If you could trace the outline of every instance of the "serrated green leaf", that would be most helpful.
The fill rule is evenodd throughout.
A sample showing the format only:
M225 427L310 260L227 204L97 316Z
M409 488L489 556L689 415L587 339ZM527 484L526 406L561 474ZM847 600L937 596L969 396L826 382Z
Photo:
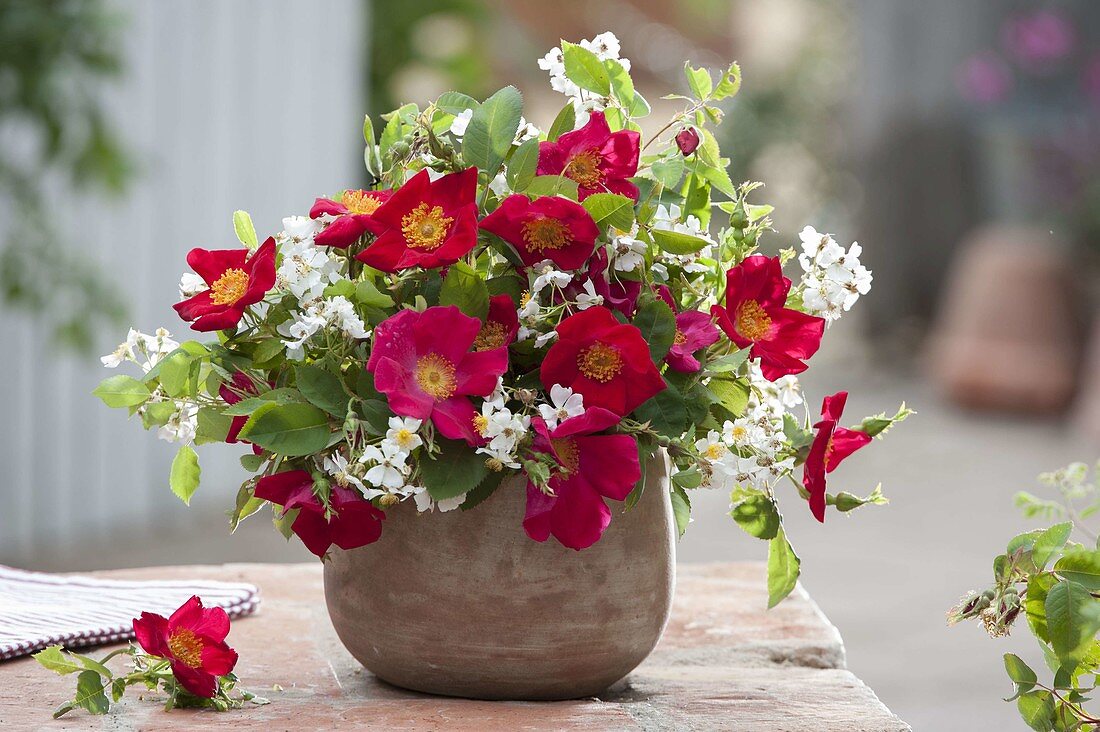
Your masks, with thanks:
M461 441L437 439L436 444L441 447L441 452L432 459L420 459L421 476L424 484L432 498L438 501L463 495L474 489L487 475L489 471L485 463L485 456L477 454Z
M246 211L238 210L233 213L233 225L235 233L239 241L248 249L253 250L257 248L259 244L255 228L250 216Z
M1037 681L1037 677L1034 671L1018 656L1012 653L1005 653L1003 659L1006 672L1016 686L1016 695L1026 693L1032 690ZM1011 698L1006 700L1011 702Z
M1088 590L1080 584L1067 580L1062 580L1052 587L1047 594L1045 605L1047 629L1051 645L1063 666L1077 666L1100 627L1100 601L1092 597Z
M186 445L179 448L171 466L169 480L171 490L179 499L189 506L190 500L200 484L201 470L196 452L191 447Z
M608 193L596 193L587 197L582 203L595 222L603 228L611 226L622 231L630 231L634 222L634 201L624 196Z
M633 325L637 327L648 344L650 349L651 357L654 363L659 363L665 358L675 339L676 331L676 320L672 309L662 299L654 299L641 306L634 318Z
M658 393L636 408L633 417L642 422L649 422L658 433L671 438L677 438L686 430L688 416L683 396L675 387L666 381L666 388Z
M579 194L577 182L560 175L544 175L534 177L523 193L532 198L547 196L561 196L577 202Z
M1056 562L1053 568L1054 572L1065 579L1078 583L1091 591L1100 591L1100 551L1081 548L1069 551Z
M1053 729L1054 721L1054 703L1051 694L1046 691L1034 691L1021 695L1017 700L1017 708L1025 723L1034 730L1038 732L1049 732Z
M490 180L495 176L510 149L519 127L522 110L522 96L514 86L507 86L492 95L474 111L463 139L462 152L467 164L477 166Z
M602 96L609 96L611 91L610 82L610 76L607 68L593 52L578 45L563 41L561 45L566 77L583 89L594 92Z
M67 675L84 669L83 665L66 653L62 645L53 645L33 654L33 658L43 667L60 675Z
M1045 603L1050 589L1057 583L1057 579L1054 575L1047 573L1042 573L1031 576L1028 581L1026 593L1023 597L1023 605L1030 628L1036 637L1044 640L1048 638Z
M331 433L328 423L328 417L324 411L310 404L291 403L282 405L276 404L261 407L252 414L241 430L240 437L278 454L291 457L311 455L325 448L328 444Z
M178 397L186 395L193 396L194 389L198 387L191 378L193 374L192 370L193 356L181 350L177 350L159 362L159 374L158 379L166 394L172 397Z
M713 88L713 82L708 70L704 68L693 68L689 62L685 62L684 71L689 87L696 99L702 100L707 98L710 94Z
M554 142L563 134L571 131L575 128L576 114L575 109L572 103L567 103L558 113L552 123L547 133L547 141Z
M299 391L309 402L334 416L343 419L346 415L350 398L345 390L341 379L330 371L315 365L300 365L295 367L296 384Z
M734 380L715 377L710 380L707 386L719 405L734 416L740 416L747 406L749 397L749 387L743 380Z
M784 531L781 526L777 531L775 536L769 543L768 562L767 566L768 606L769 610L774 607L791 593L796 585L800 572L800 559L794 551L787 539Z
M731 510L730 515L743 530L750 535L760 539L769 540L776 538L780 528L780 515L773 499L769 496L761 492L750 493L737 489L731 494Z
M465 501L459 506L462 511L469 510L479 505L491 496L500 486L505 476L504 471L498 472L489 472L487 476L474 488L467 493Z
M677 189L683 177L685 169L684 158L676 152L668 156L655 160L651 166L650 170L655 179L668 189Z
M712 98L717 101L736 95L740 89L741 83L741 71L737 63L731 63L713 91Z
M451 115L457 115L469 109L476 109L481 105L474 98L466 94L455 91L447 91L440 95L436 103L436 107Z
M651 233L655 244L662 250L672 254L683 255L696 253L711 243L706 240L688 234L660 229L653 229Z
M384 292L380 291L374 283L368 280L364 280L356 284L352 297L358 303L367 307L384 308L388 308L394 306L394 301L390 295Z
M682 538L690 522L691 503L689 498L683 487L674 483L670 490L670 496L678 537Z
M485 282L477 271L464 262L459 261L449 267L447 275L444 279L439 298L440 305L454 305L467 315L484 320L488 313L489 301L488 289Z
M94 671L88 670L80 673L77 680L76 695L73 700L76 705L95 715L105 714L109 711L110 703L104 692L104 685L99 674Z
M506 180L510 189L515 192L522 192L528 187L536 175L539 152L539 141L536 137L522 143L512 154L507 163Z
M1073 522L1063 522L1050 527L1037 537L1032 552L1032 561L1037 569L1042 570L1056 552L1060 551L1065 545L1073 529Z
M145 384L130 376L120 374L105 378L92 393L103 401L110 408L123 408L139 406L150 398L151 392Z

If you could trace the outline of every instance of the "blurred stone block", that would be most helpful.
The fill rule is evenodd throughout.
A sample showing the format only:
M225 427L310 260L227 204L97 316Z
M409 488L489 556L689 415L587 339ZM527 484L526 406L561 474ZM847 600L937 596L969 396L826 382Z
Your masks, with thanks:
M1077 398L1074 407L1074 423L1077 429L1088 437L1096 445L1100 446L1100 315L1093 322L1083 365Z
M949 275L937 321L929 337L932 381L953 401L963 407L1050 414L1064 408L1073 394L1079 355L1079 317L1075 306L1073 269L1065 246L1045 230L997 226L980 229L964 240Z

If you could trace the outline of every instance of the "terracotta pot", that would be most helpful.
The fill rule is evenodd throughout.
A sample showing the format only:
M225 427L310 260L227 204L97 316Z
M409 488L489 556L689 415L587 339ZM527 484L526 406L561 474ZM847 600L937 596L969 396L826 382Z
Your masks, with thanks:
M595 696L636 668L655 647L668 620L675 578L675 547L666 458L662 454L649 461L643 494L634 508L624 512L623 504L609 500L613 520L599 542L584 551L567 550L552 538L542 544L527 538L522 528L526 486L517 478L508 479L489 499L473 510L417 514L410 500L389 510L382 538L375 544L349 551L335 549L324 569L325 591L330 617L339 637L352 655L379 678L401 687L436 694L484 699L547 700Z

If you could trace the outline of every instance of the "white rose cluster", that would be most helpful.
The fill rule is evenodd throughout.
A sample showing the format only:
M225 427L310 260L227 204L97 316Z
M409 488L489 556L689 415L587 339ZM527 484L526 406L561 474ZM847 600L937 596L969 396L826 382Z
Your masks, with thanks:
M808 312L824 318L830 323L838 319L855 304L859 297L871 289L872 273L858 261L863 249L855 242L846 250L836 242L830 234L820 233L810 226L806 226L799 234L802 252L799 256L799 262L805 272L802 282L803 304Z
M583 126L587 121L588 113L592 111L603 111L608 103L608 99L592 92L582 89L566 77L563 51L556 46L537 62L539 67L549 73L552 88L569 98L576 111L576 126ZM606 31L589 40L581 40L578 45L595 54L600 61L616 60L627 72L631 66L629 59L620 57L621 48L619 39L611 31Z

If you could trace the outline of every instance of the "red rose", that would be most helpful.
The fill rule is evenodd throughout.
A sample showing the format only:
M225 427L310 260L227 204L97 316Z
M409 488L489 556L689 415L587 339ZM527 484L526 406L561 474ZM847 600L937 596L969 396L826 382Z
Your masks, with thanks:
M840 427L839 422L849 393L842 391L824 399L822 406L822 419L814 425L816 433L804 467L803 484L808 492L811 511L820 522L824 522L826 507L826 474L833 471L847 457L872 441L872 437L865 432Z
M700 134L693 128L687 127L679 131L675 137L676 144L684 157L689 156L697 149L700 143Z
M227 613L221 608L204 608L199 597L193 596L167 619L158 614L143 612L140 618L133 619L133 628L137 641L146 653L169 660L172 672L178 682L189 692L199 697L213 698L217 690L217 677L231 673L238 659L238 654L224 642L231 626Z
M468 168L460 172L446 175L434 181L430 180L427 170L422 170L409 180L372 214L366 225L379 237L357 255L357 259L379 270L393 272L413 267L436 268L457 262L477 244L476 168Z
M527 501L523 527L530 538L543 543L551 534L564 546L577 550L586 548L597 542L611 521L611 512L603 499L624 500L641 477L637 445L633 437L626 435L595 435L619 422L620 418L608 410L592 407L580 415L567 419L551 431L540 416L532 420L535 437L533 449L553 455L564 471L555 473L548 484L554 495L545 494L530 482L527 487Z
M583 395L585 407L600 407L624 416L667 386L652 361L648 345L637 327L620 323L606 307L596 306L570 316L557 325L558 338L546 354L541 369L541 380L547 391L556 383Z
M611 133L603 112L593 112L583 128L561 135L556 142L540 142L537 175L561 175L578 183L580 201L593 193L608 192L625 196L637 201L639 194L638 188L626 179L636 175L640 153L640 135L637 131L624 130Z
M268 238L250 257L247 249L218 250L192 249L187 256L188 265L205 280L210 288L173 306L182 319L192 322L192 329L203 332L227 329L237 324L248 306L259 302L274 285L276 277L275 263L276 245L273 238Z
M510 345L516 339L520 325L516 306L510 295L502 294L490 297L488 314L474 341L473 347L474 351L486 351Z
M514 194L505 199L494 212L481 221L480 227L494 234L515 247L525 265L531 266L548 258L561 270L575 270L581 267L593 252L599 229L587 210L576 202L557 196L540 197L533 201L523 194Z
M330 489L330 514L326 516L325 508L313 491L313 477L305 470L293 470L259 478L254 491L254 496L282 506L284 510L301 509L290 527L309 550L319 557L323 557L333 543L344 549L352 549L372 543L380 537L385 514L353 490L334 485Z
M311 218L316 219L324 215L335 217L314 239L315 244L344 248L355 242L366 232L370 230L369 224L375 212L393 193L387 190L348 190L343 193L339 202L324 198L317 198L309 214Z
M792 283L783 275L779 258L754 255L728 271L724 306L714 305L711 312L724 332L740 348L751 347L750 358L759 358L761 371L766 378L773 381L784 375L800 373L808 367L803 361L818 351L825 324L823 319L784 306Z

